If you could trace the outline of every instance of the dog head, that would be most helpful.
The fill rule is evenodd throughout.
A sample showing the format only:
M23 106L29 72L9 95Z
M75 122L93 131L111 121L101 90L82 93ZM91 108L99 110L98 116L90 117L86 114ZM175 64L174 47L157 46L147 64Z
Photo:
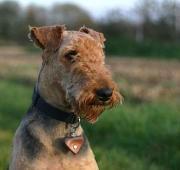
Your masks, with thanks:
M122 99L116 84L112 79L111 73L105 64L104 43L105 39L103 34L95 31L89 28L83 27L78 31L67 31L64 26L50 26L46 27L30 27L30 36L37 46L43 49L43 53L42 57L43 61L43 66L42 70L40 74L40 91L44 91L47 95L46 96L47 99L51 100L58 105L58 102L69 107L78 115L93 123L106 108L109 108L119 103ZM60 96L59 98L51 97L53 96ZM50 90L49 94L45 92Z

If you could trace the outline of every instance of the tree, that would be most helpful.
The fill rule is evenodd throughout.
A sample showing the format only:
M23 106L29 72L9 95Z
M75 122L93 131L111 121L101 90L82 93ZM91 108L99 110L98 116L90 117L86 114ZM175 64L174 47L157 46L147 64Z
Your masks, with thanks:
M21 13L20 12L21 10L19 4L13 1L5 1L0 4L0 36L5 39L15 39L16 35L16 27L18 27L17 23Z
M128 18L124 16L122 11L118 8L116 8L107 12L103 19L99 20L98 23L100 30L106 34L106 36L111 37L120 38L124 37L129 38L131 39L133 36L134 28L133 23L130 22Z
M83 9L73 4L55 4L51 10L50 13L48 20L49 24L64 24L71 28L78 28L84 25L90 25L94 22L93 21L89 14Z
M135 9L139 23L137 26L136 37L141 37L141 41L145 39L153 38L152 37L154 33L154 30L155 22L158 16L158 8L159 4L158 4L157 0L141 0L137 2L137 7L136 5Z
M177 16L179 7L180 7L176 1L174 1L166 0L162 2L160 13L158 24L159 28L159 35L161 39L175 41L177 36L178 28Z

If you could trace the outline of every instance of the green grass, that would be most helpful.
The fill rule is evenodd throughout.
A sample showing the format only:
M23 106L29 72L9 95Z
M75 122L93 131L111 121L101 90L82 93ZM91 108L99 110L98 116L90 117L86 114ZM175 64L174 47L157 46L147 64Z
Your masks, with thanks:
M127 170L137 170L162 169L164 170L169 169L178 170L180 167L179 158L180 160L180 146L179 142L180 138L180 116L178 110L178 106L175 104L169 104L169 105L161 103L157 104L151 104L136 105L128 104L108 112L104 114L102 120L91 128L89 126L87 131L94 145L97 149L97 153L98 159L102 165L103 169L110 169L111 165L115 167L111 169L120 169L118 167ZM103 153L105 150L105 154Z
M26 110L30 102L31 88L18 84L6 81L1 81L0 84L0 89L1 93L0 98L0 154L0 170L5 170L8 164L9 154L11 148L12 138L14 132L17 127L20 120L23 114Z
M158 103L147 103L135 104L128 102L123 105L104 113L98 122L94 125L83 123L87 135L94 151L101 170L180 170L180 164L180 113L179 115L180 107L176 101L172 102L163 102L159 101ZM5 170L8 164L9 155L12 141L12 137L22 117L30 104L33 87L30 85L21 83L23 82L4 80L0 82L0 89L1 93L0 98L0 170Z

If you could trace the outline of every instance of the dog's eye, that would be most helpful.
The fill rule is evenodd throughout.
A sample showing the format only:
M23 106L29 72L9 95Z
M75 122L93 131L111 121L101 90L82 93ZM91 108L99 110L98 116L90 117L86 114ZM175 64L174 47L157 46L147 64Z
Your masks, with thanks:
M78 53L76 52L78 51L72 50L68 52L63 56L66 58L66 59L73 63L74 61L75 63L75 59Z

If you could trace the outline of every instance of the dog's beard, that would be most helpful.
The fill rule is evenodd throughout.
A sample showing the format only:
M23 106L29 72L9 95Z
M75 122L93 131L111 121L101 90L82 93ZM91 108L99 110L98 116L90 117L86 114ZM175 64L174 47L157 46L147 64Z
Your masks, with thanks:
M96 122L98 118L105 109L109 109L118 104L121 100L122 99L119 93L118 92L114 92L113 96L111 98L108 102L102 102L100 101L92 94L87 95L87 92L85 97L85 95L80 96L78 100L73 102L73 106L75 114L79 115L81 118L85 118L88 122L93 123L95 123Z
M105 109L105 107L97 105L90 105L88 106L82 106L78 108L76 108L75 112L79 115L81 116L79 117L85 118L88 122L93 123L95 123L98 118L100 115Z

